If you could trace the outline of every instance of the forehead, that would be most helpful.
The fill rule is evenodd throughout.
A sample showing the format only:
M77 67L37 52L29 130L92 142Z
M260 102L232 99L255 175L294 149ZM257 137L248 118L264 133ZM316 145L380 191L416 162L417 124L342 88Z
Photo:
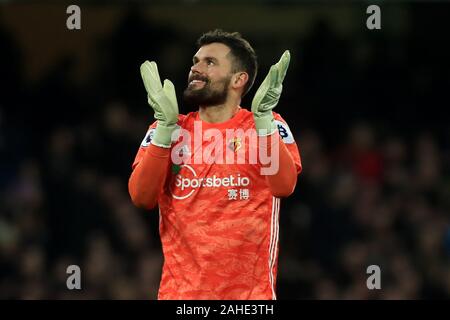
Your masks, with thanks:
M213 43L202 46L199 50L198 50L194 56L200 59L207 57L211 57L215 58L219 60L228 59L226 55L230 52L230 48L224 44L220 43Z

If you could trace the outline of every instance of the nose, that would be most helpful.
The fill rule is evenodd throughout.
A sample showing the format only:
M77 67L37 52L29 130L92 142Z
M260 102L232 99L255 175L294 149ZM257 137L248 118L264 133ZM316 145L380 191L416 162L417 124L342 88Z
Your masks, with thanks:
M193 64L191 67L191 72L193 73L197 73L197 74L201 73L200 70L200 63L196 62L198 63Z

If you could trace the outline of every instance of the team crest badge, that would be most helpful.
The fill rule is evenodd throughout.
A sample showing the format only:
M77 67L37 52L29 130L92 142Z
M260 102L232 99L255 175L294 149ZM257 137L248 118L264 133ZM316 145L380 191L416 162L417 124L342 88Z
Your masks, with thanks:
M241 138L235 138L231 139L229 145L230 149L234 151L235 152L236 152L242 147Z

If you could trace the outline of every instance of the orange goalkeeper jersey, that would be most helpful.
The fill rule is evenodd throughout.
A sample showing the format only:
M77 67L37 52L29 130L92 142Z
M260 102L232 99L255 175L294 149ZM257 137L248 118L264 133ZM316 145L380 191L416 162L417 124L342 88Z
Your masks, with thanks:
M166 165L167 174L163 187L157 198L160 215L159 229L164 257L164 261L158 299L275 299L278 252L280 199L273 196L264 175L261 175L261 164L250 159L251 152L258 148L243 136L233 134L238 127L244 131L255 128L253 114L245 109L240 109L233 118L225 122L212 124L200 120L198 112L192 112L185 116L180 115L178 124L184 131L172 145L171 154L177 153L178 158L169 157ZM291 131L280 115L274 113L279 136L287 148L298 174L302 170L299 152ZM152 123L140 147L133 164L133 170L145 156L148 151L156 123ZM220 136L224 139L211 139L195 140L194 134L208 131ZM229 161L225 154L237 157L238 152L245 155L245 161ZM186 138L186 134L190 134L191 139ZM154 172L145 172L151 176Z

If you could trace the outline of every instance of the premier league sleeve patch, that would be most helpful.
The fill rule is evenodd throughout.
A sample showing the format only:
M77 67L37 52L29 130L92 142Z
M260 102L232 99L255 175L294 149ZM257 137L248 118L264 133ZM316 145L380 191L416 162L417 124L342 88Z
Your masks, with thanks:
M287 124L281 121L277 120L275 120L275 123L278 129L279 134L285 144L291 144L295 142L293 135L289 128Z
M153 140L154 131L155 133L155 128L153 128L148 130L143 140L142 139L141 147L148 147L150 145L152 138Z

